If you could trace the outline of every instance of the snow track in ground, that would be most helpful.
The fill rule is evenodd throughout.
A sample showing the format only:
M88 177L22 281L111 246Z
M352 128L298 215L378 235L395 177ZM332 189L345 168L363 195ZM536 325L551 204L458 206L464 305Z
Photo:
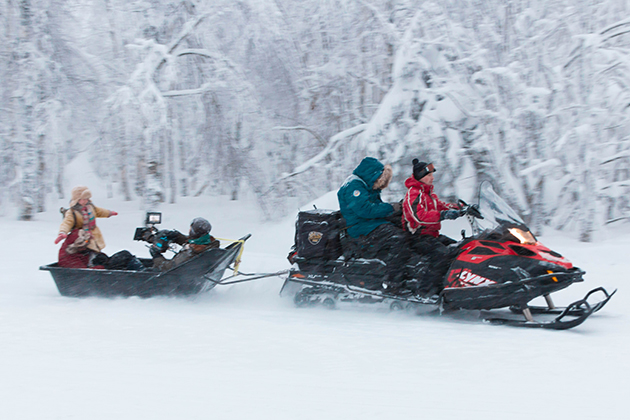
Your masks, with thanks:
M18 222L10 216L0 218L0 227L5 239L0 262L0 419L118 419L385 419L389 418L466 419L626 419L630 406L627 397L630 372L627 279L630 268L630 234L587 245L557 233L539 239L587 271L586 281L557 294L557 304L571 303L596 286L621 289L608 305L580 326L570 331L527 330L481 324L473 311L445 317L362 309L295 308L290 300L277 297L283 280L275 278L223 287L191 299L75 299L60 297L48 272L37 271L38 266L54 261L58 247L53 244L61 217L52 209L32 222ZM260 224L253 207L219 198L202 198L165 206L163 227L185 231L191 218L202 215L212 222L214 235L227 239L253 233L244 250L243 272L270 272L288 268L285 256L293 240L293 219L274 224ZM149 255L143 244L130 241L134 230L144 219L136 204L94 198L97 205L118 210L121 216L98 220L111 253L126 248L141 256Z

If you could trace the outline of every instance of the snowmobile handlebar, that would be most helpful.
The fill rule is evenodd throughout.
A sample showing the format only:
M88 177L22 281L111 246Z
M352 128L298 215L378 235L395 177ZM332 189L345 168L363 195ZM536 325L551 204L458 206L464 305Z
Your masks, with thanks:
M484 218L479 209L478 205L474 204L470 205L465 202L464 200L460 199L458 200L458 204L460 207L461 215L464 216L464 215L469 216L480 219L484 219Z

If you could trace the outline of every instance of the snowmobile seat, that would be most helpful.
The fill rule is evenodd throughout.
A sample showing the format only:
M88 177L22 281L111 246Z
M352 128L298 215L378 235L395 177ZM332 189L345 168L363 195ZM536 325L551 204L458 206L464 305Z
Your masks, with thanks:
M354 258L347 260L342 257L334 260L330 260L322 258L313 258L307 259L300 257L296 257L295 261L298 265L301 271L309 273L328 274L335 273L357 275L366 275L370 274L381 276L385 276L387 271L387 267L385 263L378 259L372 259Z
M308 272L326 273L327 274L332 273L338 269L345 262L342 260L337 260L339 259L332 260L325 258L306 258L297 256L294 258L294 262L297 263L301 271Z

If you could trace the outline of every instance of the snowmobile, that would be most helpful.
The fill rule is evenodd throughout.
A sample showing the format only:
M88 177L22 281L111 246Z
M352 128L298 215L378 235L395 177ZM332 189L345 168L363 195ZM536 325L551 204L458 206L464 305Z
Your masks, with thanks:
M583 298L565 307L556 307L550 295L583 280L584 272L558 253L541 244L514 210L498 196L489 182L485 182L479 187L478 204L471 206L460 200L461 205L471 226L472 235L467 238L462 230L462 239L452 246L455 256L443 280L443 289L438 295L426 296L414 292L413 283L424 280L410 278L405 282L411 286L395 289L387 289L387 268L382 261L348 258L343 251L345 241L343 219L338 211L313 210L299 213L296 225L296 243L289 259L294 263L280 293L291 296L297 306L321 305L331 308L346 304L356 305L370 303L398 310L409 308L419 312L437 311L444 313L460 310L481 310L484 321L495 324L552 329L567 329L579 325L608 302L617 290L609 294L602 286L592 290ZM484 312L506 307L522 317L492 315ZM541 295L545 300L546 306L531 306L530 302ZM598 302L592 303L596 296L602 297ZM547 315L555 316L551 321Z
M167 271L160 272L152 269L153 262L152 258L137 258L145 268L144 270L125 270L59 267L57 262L42 266L39 269L50 272L61 295L69 297L86 297L90 296L107 297L124 297L137 296L145 298L156 296L181 296L192 295L209 290L221 283L225 270L229 268L237 272L245 241L252 235L248 234L223 248L211 248L197 255L191 259ZM167 230L159 230L154 226L161 222L161 213L147 213L146 226L136 229L134 240L146 241L156 246L172 249L172 237Z

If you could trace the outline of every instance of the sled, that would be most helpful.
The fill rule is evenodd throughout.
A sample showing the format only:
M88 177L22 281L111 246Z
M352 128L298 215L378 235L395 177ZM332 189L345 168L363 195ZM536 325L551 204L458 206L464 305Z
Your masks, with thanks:
M163 272L151 271L152 259L139 258L147 270L140 271L95 269L85 268L69 268L59 267L57 263L41 266L40 270L49 271L52 276L61 295L69 297L127 297L136 296L146 298L157 296L183 296L194 295L211 289L221 282L225 270L232 264L238 265L244 242L252 235L248 234L225 248L213 248L207 250L178 266Z

